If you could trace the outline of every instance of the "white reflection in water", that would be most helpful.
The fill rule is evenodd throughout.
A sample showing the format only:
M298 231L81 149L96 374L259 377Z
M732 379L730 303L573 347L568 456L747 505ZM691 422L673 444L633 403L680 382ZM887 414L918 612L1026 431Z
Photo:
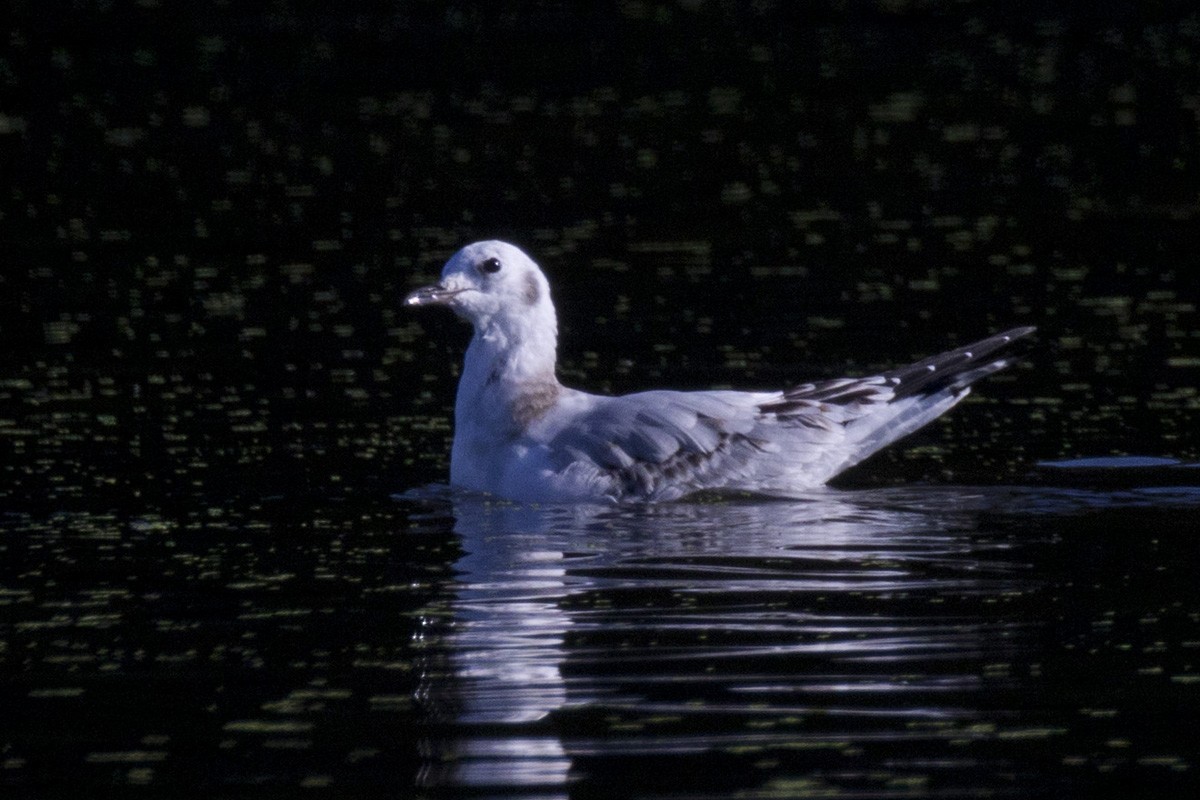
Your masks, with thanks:
M571 622L558 605L566 590L563 550L548 548L540 533L546 529L543 514L535 509L493 505L475 498L463 498L454 503L455 529L462 537L464 555L455 565L458 576L448 648L453 674L454 725L461 726L461 734L439 744L437 760L426 767L419 780L424 787L529 787L531 791L565 786L570 763L560 739L541 723L548 714L566 705L567 697L562 674L564 634Z
M963 709L930 704L931 697L974 690L981 677L936 663L1001 655L1013 631L937 604L1008 590L1021 568L1006 561L1006 542L972 536L980 512L1012 500L1003 490L938 489L856 493L818 492L801 501L730 501L629 508L530 507L457 496L451 509L463 549L446 646L451 673L427 675L428 691L448 699L438 707L454 709L421 780L425 787L524 788L543 797L565 790L575 753L697 750L781 736L852 740L855 731L750 735L736 726L706 734L633 735L563 741L554 716L569 709L598 708L620 715L728 715L735 719L808 713L819 706L822 718L900 719L895 737L912 737L904 722L962 717ZM838 697L884 697L877 706L839 705ZM673 699L681 687L695 691L704 701ZM900 698L919 696L908 706Z
M570 622L556 604L563 593L565 573L560 552L521 549L534 543L519 535L507 536L501 531L463 542L474 549L457 562L461 582L455 605L454 656L457 677L461 679L464 705L459 721L470 723L518 723L538 721L566 700L560 672L563 633Z

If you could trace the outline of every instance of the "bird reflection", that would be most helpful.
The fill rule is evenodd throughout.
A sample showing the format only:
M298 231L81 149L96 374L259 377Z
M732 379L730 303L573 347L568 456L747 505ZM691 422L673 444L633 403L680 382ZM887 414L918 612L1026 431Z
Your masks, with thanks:
M545 537L554 514L527 507L494 504L478 497L459 497L453 501L454 529L461 536L464 555L457 561L452 633L448 635L452 685L433 688L433 692L452 690L456 734L436 746L437 757L427 764L419 781L427 788L445 787L504 788L564 787L571 763L561 741L545 718L568 701L561 671L564 635L572 622L558 605L567 588L563 549Z
M919 490L862 492L819 491L799 500L728 499L638 507L520 506L477 496L449 495L449 507L464 554L457 562L450 627L444 641L447 669L426 675L426 693L442 698L434 745L421 780L426 788L518 789L542 797L565 793L571 779L586 775L588 758L620 752L701 751L764 740L761 728L749 739L750 718L818 719L821 723L793 723L773 735L795 740L850 735L868 718L876 737L881 720L896 719L896 736L910 736L912 721L963 717L962 697L988 679L982 664L1003 659L1015 638L1012 618L986 619L965 609L968 598L1021 591L1021 566L1008 561L1005 537L975 535L980 514L1010 500L1001 490ZM580 736L576 722L597 712L611 727ZM666 726L656 733L646 720Z

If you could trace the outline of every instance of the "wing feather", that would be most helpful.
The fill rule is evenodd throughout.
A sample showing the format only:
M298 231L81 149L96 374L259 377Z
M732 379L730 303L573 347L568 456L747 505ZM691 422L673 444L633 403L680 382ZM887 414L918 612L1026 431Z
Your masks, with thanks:
M617 397L598 398L593 407L548 442L550 450L565 452L574 460L584 459L606 474L616 497L640 496L649 499L667 499L705 488L728 484L738 473L746 471L748 458L743 451L773 447L769 442L756 442L750 435L759 413L753 398L770 396L728 392L685 392L655 391Z
M942 414L965 395L971 382L1008 364L994 353L1033 329L1017 329L881 374L804 383L781 392L690 392L654 391L616 397L574 394L584 405L567 423L542 441L548 452L562 458L559 470L582 470L613 499L667 500L705 489L724 488L786 494L823 484L837 473Z

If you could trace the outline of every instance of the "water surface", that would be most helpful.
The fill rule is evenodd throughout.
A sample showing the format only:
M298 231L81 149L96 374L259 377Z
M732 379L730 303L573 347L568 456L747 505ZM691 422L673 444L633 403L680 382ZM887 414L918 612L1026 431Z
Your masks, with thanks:
M734 502L621 511L539 510L464 499L454 502L453 519L465 552L452 605L455 623L444 637L454 680L427 684L432 696L455 698L438 741L443 761L421 773L425 787L570 787L577 796L827 796L1043 796L1063 790L1073 797L1116 783L1181 789L1195 781L1194 740L1186 730L1197 708L1196 617L1196 530L1161 532L1161 521L1200 502L1195 489L1136 490L1120 495L1073 490L928 488L822 494L801 502Z
M340 796L431 795L711 797L724 796L1080 796L1124 786L1176 796L1198 785L1193 721L1200 707L1197 493L1195 488L926 487L822 492L798 501L727 499L639 508L528 507L430 489L377 503L334 498L178 510L174 515L9 514L2 528L6 742L2 782L15 792L139 784L174 790L285 796L299 787L330 787Z

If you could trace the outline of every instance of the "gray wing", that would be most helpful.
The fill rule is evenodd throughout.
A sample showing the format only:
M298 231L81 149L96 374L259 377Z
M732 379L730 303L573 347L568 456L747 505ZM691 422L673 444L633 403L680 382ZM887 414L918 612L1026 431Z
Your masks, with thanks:
M757 401L773 395L725 391L703 392L653 391L616 397L596 397L594 406L549 441L550 451L562 453L573 462L583 461L595 465L616 498L671 499L701 489L727 486L752 473L755 454L772 450L774 445L756 434L760 414Z
M789 439L788 431L800 427L830 430L831 436L807 464L808 474L823 482L938 417L968 394L972 383L1010 365L1011 359L997 355L1000 350L1035 331L1033 326L1013 329L878 375L864 378L846 378L805 384L786 390L777 400L760 405L760 411L780 422L780 438Z
M698 490L724 488L773 493L796 492L818 486L886 445L928 423L966 396L970 383L1009 364L994 353L1034 329L1017 329L879 375L806 383L781 392L691 392L653 391L617 397L590 397L592 405L549 440L549 450L564 459L559 468L582 464L591 465L614 499L670 500Z

